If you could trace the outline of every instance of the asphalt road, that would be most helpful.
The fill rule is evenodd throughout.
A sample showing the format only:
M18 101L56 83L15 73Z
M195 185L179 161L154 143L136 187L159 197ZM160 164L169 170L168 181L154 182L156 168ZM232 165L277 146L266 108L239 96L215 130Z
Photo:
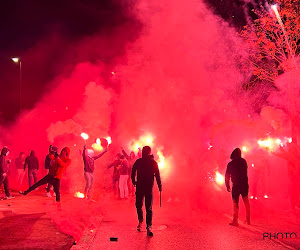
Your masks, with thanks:
M240 227L234 227L227 225L230 221L230 213L219 212L215 211L207 211L207 209L187 209L186 203L178 202L174 202L164 203L161 209L156 202L154 206L153 231L154 237L147 237L146 231L140 232L136 231L137 221L133 199L125 201L111 200L102 201L102 212L104 216L100 227L94 230L91 234L88 241L83 245L80 244L74 248L81 249L169 249L241 249L300 249L300 240L283 240L263 238L263 233L268 232L294 231L300 236L299 223L292 224L285 218L293 218L288 214L281 214L277 211L272 215L270 210L265 211L268 215L260 216L261 212L255 214L256 204L252 204L253 216L253 225L249 226L240 221ZM117 238L117 241L110 241L111 237ZM243 208L240 209L242 214ZM299 217L296 213L295 217Z

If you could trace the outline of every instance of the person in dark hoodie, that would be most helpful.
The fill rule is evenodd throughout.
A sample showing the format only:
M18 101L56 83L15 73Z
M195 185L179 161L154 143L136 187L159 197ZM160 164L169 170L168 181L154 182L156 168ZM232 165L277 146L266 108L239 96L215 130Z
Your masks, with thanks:
M39 163L38 159L35 155L35 152L32 150L30 154L25 160L24 166L24 170L25 172L27 166L28 168L28 175L29 187L36 183L37 183L37 172L39 168Z
M55 154L57 154L58 148L54 146L50 145L49 148L49 154L46 156L44 165L46 170L47 170L47 173L49 173L51 166L53 163L55 158ZM47 197L52 197L50 193L50 188L51 190L52 184L50 183L48 183L47 187L47 191L46 193Z
M153 195L154 175L160 192L162 191L162 187L158 165L151 154L151 149L148 145L142 148L142 158L140 158L134 163L131 174L131 179L134 186L136 186L136 206L139 223L136 230L141 231L141 227L143 222L143 213L142 208L143 204L143 200L145 196L145 198L147 233L148 236L154 236L151 229L152 225L152 207ZM137 180L135 179L137 174Z
M248 168L246 160L241 157L241 150L237 147L232 153L230 157L232 161L228 163L225 175L225 181L226 187L228 192L232 191L233 209L233 221L229 224L233 226L238 226L239 199L240 194L241 195L245 206L246 212L246 221L249 226L250 224L250 205L248 197L249 187L248 180L248 176L247 172ZM232 183L232 190L230 187L230 178Z
M54 161L50 168L48 175L47 175L27 190L23 192L20 191L19 193L25 195L34 190L38 187L45 184L50 183L53 185L54 191L56 195L56 199L58 207L59 209L60 207L60 181L64 172L65 172L66 168L70 165L71 161L69 157L70 153L70 148L66 147L61 150L61 152L59 156L56 152Z
M96 156L94 156L94 151L91 149L86 149L86 145L84 145L83 153L82 153L84 165L84 175L86 183L84 193L85 197L87 201L91 200L91 191L93 183L94 173L94 161L100 158L108 151L107 148L103 152Z
M11 161L8 157L9 151L7 147L3 147L5 148L2 148L0 158L0 186L1 186L3 182L6 199L9 199L14 198L14 197L10 195L9 184L8 174L9 170L9 165Z

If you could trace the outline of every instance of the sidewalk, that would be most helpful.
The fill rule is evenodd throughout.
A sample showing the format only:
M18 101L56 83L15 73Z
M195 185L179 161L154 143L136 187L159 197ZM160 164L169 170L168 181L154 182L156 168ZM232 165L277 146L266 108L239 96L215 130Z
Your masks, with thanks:
M58 210L54 204L55 198L47 198L42 187L38 191L34 191L26 196L20 195L16 192L11 193L16 198L9 200L0 200L0 249L70 249L73 245L75 241L80 241L83 233L86 228L92 228L97 226L97 223L100 223L102 218L97 208L96 204L86 203L83 199L76 198L71 195L62 194L62 209Z

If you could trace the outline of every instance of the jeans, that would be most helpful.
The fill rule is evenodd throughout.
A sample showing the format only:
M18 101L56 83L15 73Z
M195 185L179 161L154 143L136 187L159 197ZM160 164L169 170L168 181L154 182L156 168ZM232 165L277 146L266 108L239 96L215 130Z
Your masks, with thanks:
M21 186L22 185L25 174L25 173L24 169L17 169L17 182L18 186Z
M50 183L48 183L47 188L47 192L49 193L51 188L54 186ZM49 169L47 169L47 174L49 174Z
M54 191L56 195L56 201L59 202L60 200L60 179L54 178L53 176L47 175L46 176L36 183L30 187L28 187L30 188L23 193L27 195L30 192L34 190L38 187L45 184L50 183L53 185Z
M119 181L120 197L121 198L128 198L128 184L127 186L128 175L120 175Z
M146 217L146 223L147 227L151 227L152 225L152 214L153 216L152 207L153 197L152 190L147 192L143 190L137 189L136 194L136 206L138 218L139 223L142 223L143 221L143 210L142 212L143 200L145 196Z
M8 198L10 195L9 186L9 182L7 174L6 176L1 175L3 174L1 172L0 176L1 174L0 179L0 186L1 186L3 182L4 186L5 194Z
M84 176L85 178L86 184L84 192L86 198L90 198L92 196L90 196L93 183L93 178L94 174L90 172L84 172Z
M28 175L29 187L36 183L37 183L37 169L28 169Z

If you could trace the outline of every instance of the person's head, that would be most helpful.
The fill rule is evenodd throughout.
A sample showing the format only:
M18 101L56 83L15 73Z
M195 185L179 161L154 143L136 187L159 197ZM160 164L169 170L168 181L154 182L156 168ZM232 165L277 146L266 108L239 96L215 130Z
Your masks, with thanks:
M30 153L30 156L35 156L35 151L33 149Z
M230 157L231 160L232 158L232 160L241 158L241 149L239 148L235 148L237 149L234 149Z
M91 149L87 149L87 154L89 157L93 157L94 155L94 150Z
M148 157L151 153L151 148L148 146L144 146L142 150L142 156L143 158Z
M58 148L54 146L50 145L49 149L49 153L54 154L58 152Z
M135 153L132 151L131 150L130 157L131 160L135 158Z
M125 159L124 155L121 155L120 158L121 161L124 161Z
M8 156L9 152L9 149L7 147L3 147L1 151L1 155L6 156Z
M60 156L63 157L69 158L70 150L70 148L66 147L64 147L61 151Z
M119 160L122 155L123 154L119 153L115 156L116 160Z
M26 157L24 152L20 152L19 157L21 158L25 158Z

